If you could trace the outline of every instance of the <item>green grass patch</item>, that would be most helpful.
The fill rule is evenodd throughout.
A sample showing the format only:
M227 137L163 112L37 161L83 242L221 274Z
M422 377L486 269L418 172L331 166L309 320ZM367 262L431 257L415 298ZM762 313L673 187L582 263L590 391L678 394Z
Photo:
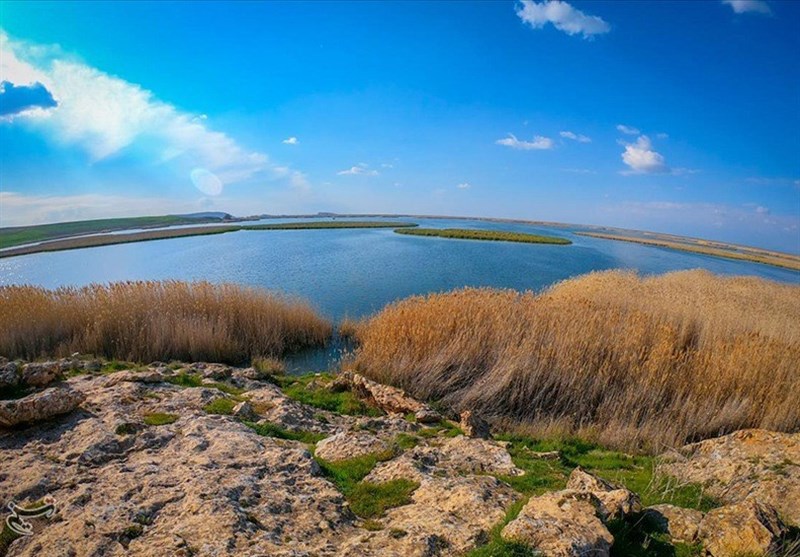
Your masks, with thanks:
M332 381L333 376L329 374L309 374L301 376L271 376L270 380L281 388L286 396L301 403L340 414L351 415L378 416L383 415L382 411L366 404L349 391L333 392L327 389L326 385Z
M299 432L288 430L274 424L268 423L264 423L260 424L252 422L242 422L255 431L259 435L302 442L308 444L314 444L328 436L327 434L304 431Z
M183 387L198 387L203 386L202 379L199 375L182 372L175 375L165 377L165 381L171 384Z
M146 425L151 426L158 426L165 425L173 423L179 419L179 415L168 413L148 413L143 416L143 420Z
M446 238L491 241L500 241L526 243L550 244L557 245L567 245L573 243L569 240L564 238L515 232L490 230L468 229L456 229L452 228L442 229L416 228L408 228L394 230L395 233L409 235Z
M227 394L231 395L236 398L241 402L243 400L240 396L248 390L236 387L225 383L219 382L213 382L215 383L202 384L202 386L210 388L215 388L220 391Z
M365 518L376 518L382 516L387 509L405 505L411 502L411 495L420 485L416 482L401 478L382 483L360 482L353 487L346 496L350 504L351 510L358 516Z
M210 414L223 415L231 415L236 404L234 400L223 398L217 398L203 407L204 411Z
M445 437L454 437L464 434L462 430L456 425L454 423L447 420L443 420L437 425L421 429L418 433L419 436L425 438L430 438L442 436Z
M535 557L536 554L534 550L525 544L517 542L504 540L501 536L502 529L510 522L516 518L527 501L527 498L522 498L511 505L507 510L504 519L498 524L493 527L489 534L488 543L475 548L468 555L468 557Z
M376 518L381 516L386 509L410 503L411 494L418 487L418 483L405 479L400 479L378 484L362 481L378 463L393 458L396 453L394 448L386 451L378 452L343 461L331 462L315 457L326 477L335 484L347 499L354 513L363 518Z

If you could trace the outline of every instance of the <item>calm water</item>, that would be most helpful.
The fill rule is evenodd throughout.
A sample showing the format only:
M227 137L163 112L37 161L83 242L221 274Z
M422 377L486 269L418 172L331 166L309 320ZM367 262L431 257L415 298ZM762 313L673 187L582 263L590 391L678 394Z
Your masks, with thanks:
M170 279L224 281L267 288L307 299L324 314L336 321L344 316L358 317L377 311L387 303L412 295L446 290L466 286L487 286L539 290L558 281L588 272L617 268L634 269L647 274L697 268L728 275L754 275L783 282L800 283L800 273L758 264L732 261L629 243L581 237L566 229L460 220L402 219L430 227L487 228L565 236L574 242L569 246L556 246L444 239L395 235L391 229L360 230L243 231L211 236L153 241L22 256L0 260L0 285L30 284L53 287L125 280Z

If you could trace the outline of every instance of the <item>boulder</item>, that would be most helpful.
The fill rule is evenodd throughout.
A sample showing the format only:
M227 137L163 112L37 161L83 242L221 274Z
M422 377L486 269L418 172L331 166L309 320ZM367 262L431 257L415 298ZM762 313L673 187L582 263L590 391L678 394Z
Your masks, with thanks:
M27 363L22 366L21 373L21 380L24 384L36 387L42 387L62 378L62 368L59 362L55 361L37 363Z
M742 502L708 511L700 524L699 535L705 548L714 557L734 557L740 555L766 555L775 552L781 544L781 537L785 534L786 530L775 509L752 498Z
M623 517L641 511L641 504L637 495L624 487L613 484L589 473L577 466L572 472L567 482L566 488L582 492L589 492L596 496L601 503L602 516L605 520Z
M63 386L49 388L17 400L10 400L0 401L0 426L10 427L19 424L36 422L48 419L58 415L70 412L83 402L85 398L84 394L69 387Z
M217 380L229 378L233 371L231 367L226 365L215 363L196 362L189 365L189 368L201 374L203 378Z
M421 409L415 413L415 421L421 424L436 424L442 421L442 417L440 413L430 408L426 407Z
M254 410L251 404L247 401L243 401L234 406L232 410L232 415L240 419L250 421L258 420L258 416Z
M704 516L702 512L692 509L683 508L668 504L661 504L648 507L644 510L644 517L657 531L668 534L673 541L692 544L698 540L699 526Z
M388 413L407 414L411 413L416 414L423 410L428 411L428 415L432 416L436 412L425 404L406 394L402 389L377 383L356 373L344 371L327 387L332 390L350 390L359 397L367 400L374 405Z
M324 460L333 462L351 459L373 453L387 451L390 447L387 442L370 433L349 431L340 433L324 439L318 442L315 452L316 456Z
M471 411L467 410L460 414L460 422L459 426L467 437L475 437L485 439L491 438L491 435L489 423L479 415Z
M110 387L122 382L145 383L157 383L165 381L165 377L161 372L153 370L141 371L124 370L109 375L106 383L106 387Z
M601 503L591 492L566 489L531 498L516 518L503 528L501 535L506 540L519 542L531 546L544 557L583 557L590 555L597 557L608 557L614 539L599 517Z
M678 451L665 454L660 457L659 472L677 479L683 483L698 483L702 485L706 493L725 503L739 503L751 496L775 508L788 524L800 527L800 433L789 434L756 429L749 429L688 445Z
M15 362L9 362L7 361L0 366L0 389L14 387L19 383L20 378L19 371L19 365Z

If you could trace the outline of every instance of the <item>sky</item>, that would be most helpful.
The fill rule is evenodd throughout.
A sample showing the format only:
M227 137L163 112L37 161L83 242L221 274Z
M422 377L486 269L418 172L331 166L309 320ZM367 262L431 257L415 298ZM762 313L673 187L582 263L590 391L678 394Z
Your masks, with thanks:
M115 216L219 211L235 214L398 213L500 217L622 227L694 236L800 253L800 2L745 0L670 2L535 1L483 2L111 2L0 2L0 227Z

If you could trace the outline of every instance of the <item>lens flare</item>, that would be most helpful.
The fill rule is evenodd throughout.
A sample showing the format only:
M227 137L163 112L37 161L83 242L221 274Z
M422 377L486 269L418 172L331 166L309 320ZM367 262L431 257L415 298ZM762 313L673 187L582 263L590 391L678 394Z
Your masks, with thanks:
M223 189L222 181L212 172L203 168L196 168L191 171L190 176L191 180L196 188L207 195L214 196L221 194Z

